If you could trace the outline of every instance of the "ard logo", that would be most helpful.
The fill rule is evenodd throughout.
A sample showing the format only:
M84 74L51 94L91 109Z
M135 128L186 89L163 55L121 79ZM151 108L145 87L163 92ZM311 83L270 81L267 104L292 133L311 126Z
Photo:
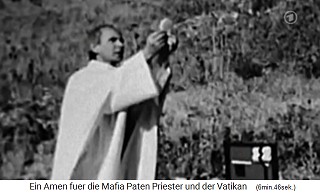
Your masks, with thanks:
M278 167L277 146L276 144L268 143L225 143L225 151L226 173L226 179L231 180L278 180Z

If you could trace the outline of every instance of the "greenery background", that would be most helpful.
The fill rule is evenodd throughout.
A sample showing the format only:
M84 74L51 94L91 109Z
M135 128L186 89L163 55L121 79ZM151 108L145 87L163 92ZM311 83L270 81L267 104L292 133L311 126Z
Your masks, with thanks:
M271 0L138 0L130 1L118 0L0 0L0 172L0 179L46 179L50 178L61 101L66 81L73 72L86 65L88 46L86 36L87 31L96 25L107 22L117 24L124 33L126 41L126 56L129 56L141 48L147 35L157 28L159 21L165 17L171 18L176 24L175 32L181 41L178 50L172 57L173 78L160 122L157 179L174 179L181 177L188 179L223 179L225 175L223 149L223 140L247 142L278 142L280 179L320 179L320 98L319 64L320 20L320 1L314 0L297 1ZM282 18L286 10L294 10L298 15L298 22L293 25L286 24Z

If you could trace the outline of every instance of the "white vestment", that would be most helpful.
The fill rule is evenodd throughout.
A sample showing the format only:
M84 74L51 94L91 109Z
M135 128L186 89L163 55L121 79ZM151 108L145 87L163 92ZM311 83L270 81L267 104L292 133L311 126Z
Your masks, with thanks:
M62 180L71 179L154 179L155 175L157 152L157 124L161 107L158 101L158 98L169 75L170 72L162 73L160 77L153 76L145 59L141 51L127 60L119 67L114 67L109 64L93 60L88 65L71 76L68 82L65 92L61 110L61 114L57 141L53 165L52 179L58 179Z

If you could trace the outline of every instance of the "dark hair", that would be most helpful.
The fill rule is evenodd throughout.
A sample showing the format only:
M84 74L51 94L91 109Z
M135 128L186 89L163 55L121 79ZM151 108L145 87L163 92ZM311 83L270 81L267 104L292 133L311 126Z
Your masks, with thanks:
M97 58L97 56L98 54L91 50L88 51L88 56L89 60L96 60Z
M121 35L122 35L121 31L118 28L111 24L102 24L95 27L89 31L88 31L87 35L88 35L89 42L95 45L100 44L100 39L102 32L103 29L111 29L115 31ZM97 53L96 53L90 49L88 52L89 61L90 60L96 59L97 55Z

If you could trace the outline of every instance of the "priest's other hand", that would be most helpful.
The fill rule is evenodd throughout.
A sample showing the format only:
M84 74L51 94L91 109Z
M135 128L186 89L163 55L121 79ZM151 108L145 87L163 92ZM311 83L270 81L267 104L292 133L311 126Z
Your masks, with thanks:
M168 36L166 32L164 31L158 31L153 33L148 36L146 44L143 50L143 53L147 61L152 59L153 56L159 52L162 48L166 46L168 40Z
M172 36L169 36L168 40L169 48L169 52L170 54L174 52L177 48L179 43L178 38L174 35L170 35Z

